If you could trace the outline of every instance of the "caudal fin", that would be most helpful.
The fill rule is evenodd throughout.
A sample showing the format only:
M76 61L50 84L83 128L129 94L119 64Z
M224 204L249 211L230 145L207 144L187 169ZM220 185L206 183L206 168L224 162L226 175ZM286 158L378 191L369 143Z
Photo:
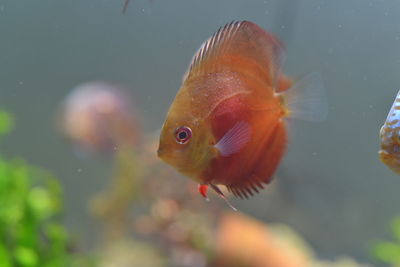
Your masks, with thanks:
M326 119L328 112L328 104L322 79L321 75L317 72L313 72L304 77L287 90L281 93L284 99L286 106L289 111L288 117L291 118L300 119L308 121L320 122Z

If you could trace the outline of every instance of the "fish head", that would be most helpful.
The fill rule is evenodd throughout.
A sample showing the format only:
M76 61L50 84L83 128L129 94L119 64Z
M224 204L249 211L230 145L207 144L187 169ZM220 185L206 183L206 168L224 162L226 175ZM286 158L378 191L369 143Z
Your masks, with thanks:
M184 104L180 106L176 98L169 111L165 122L161 131L158 150L158 157L175 168L182 173L196 180L200 180L199 176L205 169L217 152L213 145L215 141L210 129L210 124L205 120L196 116L196 112L191 112L191 108Z

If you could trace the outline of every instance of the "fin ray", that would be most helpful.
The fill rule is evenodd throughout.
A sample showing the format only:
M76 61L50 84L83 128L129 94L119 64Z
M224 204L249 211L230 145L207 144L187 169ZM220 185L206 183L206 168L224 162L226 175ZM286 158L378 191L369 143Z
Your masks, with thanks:
M321 75L317 72L313 72L301 79L290 88L281 94L282 95L289 110L289 117L299 119L310 121L319 122L325 120L327 116L328 112L328 104L322 79Z
M214 191L224 200L229 207L235 211L238 211L236 207L233 206L230 202L225 196L222 191L218 188L219 187L211 183L209 183L209 184Z
M218 150L222 156L226 157L236 153L240 151L249 141L251 136L251 130L250 126L247 122L243 121L238 121L232 128L228 130L225 134L218 142L215 146Z
M283 44L274 36L268 33L254 23L247 21L232 21L219 29L201 46L193 58L187 72L184 77L184 81L191 76L196 74L215 71L221 62L217 60L225 57L246 59L254 64L267 74L269 79L274 87L278 82L281 72L281 68L284 56Z

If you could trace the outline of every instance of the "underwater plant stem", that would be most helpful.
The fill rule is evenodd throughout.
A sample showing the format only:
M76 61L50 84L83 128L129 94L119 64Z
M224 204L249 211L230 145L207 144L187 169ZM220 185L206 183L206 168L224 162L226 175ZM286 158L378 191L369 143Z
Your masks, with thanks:
M137 171L136 156L131 147L119 147L115 156L115 172L112 178L112 182L108 187L107 192L96 198L94 203L93 210L96 216L103 220L104 225L103 234L106 240L120 240L124 238L128 232L129 228L129 221L132 204L138 195L140 179Z

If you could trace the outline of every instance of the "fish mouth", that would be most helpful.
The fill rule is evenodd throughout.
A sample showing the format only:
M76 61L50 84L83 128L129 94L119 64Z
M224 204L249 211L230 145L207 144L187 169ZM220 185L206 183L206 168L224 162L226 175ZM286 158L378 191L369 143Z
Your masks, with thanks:
M159 158L165 161L166 156L169 154L168 151L165 146L160 146L160 144L157 150L157 154L158 158Z
M157 150L157 156L160 158L162 158L163 153L164 155L164 150L159 147Z

